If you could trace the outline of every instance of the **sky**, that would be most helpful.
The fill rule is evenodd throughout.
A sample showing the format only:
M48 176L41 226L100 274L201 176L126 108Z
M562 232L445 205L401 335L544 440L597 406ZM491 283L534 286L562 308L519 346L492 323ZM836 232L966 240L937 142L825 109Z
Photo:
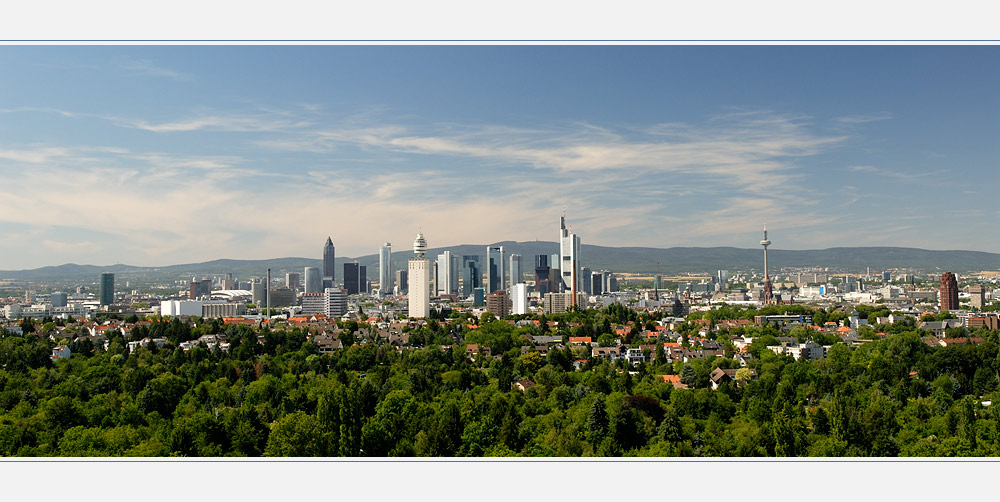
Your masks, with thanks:
M586 245L659 247L690 246L756 247L766 223L773 249L821 249L840 246L883 246L1000 251L1000 233L992 231L1000 125L1000 46L4 46L0 48L0 248L0 269L22 269L66 263L158 266L230 258L321 257L322 244L331 235L340 257L373 254L384 241L408 251L417 232L424 232L430 247L503 241L557 240L561 213Z

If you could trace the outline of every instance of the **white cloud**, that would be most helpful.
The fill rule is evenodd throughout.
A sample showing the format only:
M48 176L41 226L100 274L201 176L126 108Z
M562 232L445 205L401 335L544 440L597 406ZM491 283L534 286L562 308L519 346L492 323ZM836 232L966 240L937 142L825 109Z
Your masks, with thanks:
M120 60L120 68L139 74L156 77L163 77L178 81L190 81L195 80L193 76L187 73L177 71L156 65L152 60L144 59L124 58Z
M308 122L271 116L207 115L188 119L167 122L153 123L143 120L113 119L121 126L153 132L187 132L205 130L245 132L268 132L307 126Z
M849 124L860 124L878 121L889 120L894 118L893 114L886 112L876 113L839 117L834 120L839 122Z
M947 170L942 170L926 172L901 172L869 165L847 166L849 171L898 179L904 181L915 181L924 178L935 176L939 176L947 173Z
M90 256L100 264L118 261L148 266L216 259L316 255L325 235L333 235L341 256L369 255L382 241L409 243L420 228L436 246L509 240L555 239L555 220L566 202L569 218L586 243L616 246L744 245L740 236L766 223L796 233L802 243L833 240L815 229L841 218L823 213L805 176L802 160L837 148L845 138L816 134L802 118L748 112L698 125L665 123L640 129L619 130L582 123L548 127L461 126L452 123L418 129L402 125L367 125L356 119L352 127L311 130L293 116L276 112L238 115L210 113L194 119L153 123L133 120L117 122L156 132L207 130L258 132L271 128L282 133L276 138L249 137L238 155L196 155L167 146L147 151L113 146L72 148L44 145L0 149L0 169L13 183L0 186L0 220L27 225L60 225L108 234L104 239L78 239L98 247L63 248L66 256ZM44 248L54 253L67 240L41 231Z

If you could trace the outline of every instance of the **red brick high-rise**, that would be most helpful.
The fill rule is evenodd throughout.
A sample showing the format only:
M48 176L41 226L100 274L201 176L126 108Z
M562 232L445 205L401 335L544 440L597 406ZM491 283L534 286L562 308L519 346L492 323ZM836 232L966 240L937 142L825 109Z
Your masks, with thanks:
M942 275L941 280L939 293L940 299L940 310L945 311L954 311L959 310L958 290L957 277L951 272L947 272Z

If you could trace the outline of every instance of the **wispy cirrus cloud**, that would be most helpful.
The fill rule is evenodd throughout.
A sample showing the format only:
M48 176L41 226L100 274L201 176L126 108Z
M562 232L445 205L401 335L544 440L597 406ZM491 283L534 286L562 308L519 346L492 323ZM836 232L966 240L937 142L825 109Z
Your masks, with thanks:
M867 165L856 165L847 167L848 171L886 177L893 178L904 181L915 181L934 176L939 176L947 173L947 170L942 170L923 172L905 172Z
M846 124L861 124L892 119L894 118L893 114L886 112L880 112L878 113L864 114L839 117L835 119L838 122Z
M81 246L93 262L124 261L142 264L189 262L223 257L246 258L305 255L319 244L303 224L333 235L346 256L368 254L381 242L407 240L421 227L435 245L552 238L552 220L565 203L586 243L669 247L675 245L740 245L733 236L767 223L777 228L794 229L800 241L819 244L831 238L819 229L843 215L827 213L808 169L810 158L841 149L848 137L817 132L807 117L760 112L731 115L694 124L673 122L637 127L576 122L522 126L443 123L415 125L371 116L349 120L259 108L243 111L203 110L193 118L150 120L99 117L120 126L155 132L201 131L198 147L180 146L168 135L152 135L145 149L110 146L82 148L40 144L0 146L0 172L15 182L0 189L0 221L26 225L49 222L112 235L97 240L83 235L78 241L98 244L96 250ZM229 154L197 154L214 132L247 133L227 136ZM78 211L79 201L106 201L85 213ZM316 215L353 215L338 219L334 229ZM495 218L498 205L515 209ZM372 219L380 221L376 238L372 233ZM43 232L51 242L71 242ZM58 243L44 247L55 254ZM197 233L187 230L196 221Z
M147 76L168 78L177 81L186 82L194 80L194 76L190 74L174 70L157 65L152 60L146 59L124 58L119 61L119 67L133 73Z
M310 122L303 120L283 118L269 115L204 115L193 118L155 123L145 120L119 119L113 119L118 125L153 132L188 132L206 130L237 132L269 132L294 129L309 126Z
M844 141L845 136L824 136L812 132L796 117L747 113L724 124L699 126L674 123L654 126L640 130L616 131L587 124L575 124L557 127L524 129L492 127L426 127L419 130L400 125L308 131L301 135L257 142L264 148L289 151L329 152L348 146L377 151L414 155L467 158L499 164L520 165L557 173L580 175L622 170L651 174L681 174L715 179L723 183L743 186L746 190L764 192L789 183L797 169L793 159L815 155Z

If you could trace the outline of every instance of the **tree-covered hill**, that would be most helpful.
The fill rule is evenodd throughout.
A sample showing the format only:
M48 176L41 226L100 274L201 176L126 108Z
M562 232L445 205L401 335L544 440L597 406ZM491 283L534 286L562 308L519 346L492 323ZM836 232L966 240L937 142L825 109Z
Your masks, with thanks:
M714 368L736 368L732 357L693 358L688 364L645 362L636 367L591 358L572 348L550 348L546 357L528 348L527 336L547 331L544 326L517 328L503 321L484 321L479 328L468 328L466 319L456 319L452 327L436 321L410 332L412 343L424 347L400 350L371 336L364 325L344 324L342 338L358 342L331 355L319 354L303 329L265 330L207 322L158 321L133 328L127 339L112 331L108 350L96 349L84 337L70 343L73 357L53 362L48 356L54 343L29 332L24 337L5 333L0 342L0 455L11 456L720 456L990 456L1000 453L1000 421L995 406L1000 366L997 332L988 332L984 343L931 348L911 325L901 325L883 340L867 342L855 350L837 342L826 357L812 362L777 355L766 347L779 333L775 327L743 328L717 336L723 345L735 334L752 336L750 367L756 376L710 389L709 376ZM633 335L652 319L621 308L542 318L575 321L546 334L606 339L613 324L634 326L624 343L640 343ZM185 352L178 344L210 332L227 336L232 348L227 353L198 346ZM163 348L151 345L129 352L126 342L144 337L165 338ZM465 343L492 348L492 356L467 357ZM688 389L664 381L663 374L680 374ZM521 392L510 385L521 378L537 383ZM679 328L687 339L698 331L694 323ZM457 338L459 342L449 348L439 344Z

